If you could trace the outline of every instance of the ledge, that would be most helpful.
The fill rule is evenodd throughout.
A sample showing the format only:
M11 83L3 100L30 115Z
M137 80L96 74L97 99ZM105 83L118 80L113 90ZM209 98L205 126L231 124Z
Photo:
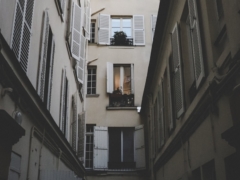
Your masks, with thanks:
M86 95L87 99L89 96L90 98L93 97L99 97L101 95L97 94L88 94Z
M137 110L137 106L129 107L111 107L107 106L106 109L107 110Z

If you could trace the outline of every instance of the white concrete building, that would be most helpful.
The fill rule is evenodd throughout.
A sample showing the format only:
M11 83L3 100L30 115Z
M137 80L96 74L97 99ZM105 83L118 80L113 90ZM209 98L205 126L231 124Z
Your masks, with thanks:
M86 173L82 163L84 154L85 100L83 93L84 75L87 47L90 31L90 2L87 0L57 0L53 1L45 0L0 0L0 68L0 119L2 123L0 130L1 137L0 140L0 179L19 180L28 179L33 180L37 179L46 180L55 178L58 179L82 179Z

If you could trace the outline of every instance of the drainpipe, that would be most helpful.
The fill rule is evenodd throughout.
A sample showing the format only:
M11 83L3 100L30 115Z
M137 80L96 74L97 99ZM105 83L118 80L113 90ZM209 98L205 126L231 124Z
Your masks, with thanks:
M29 148L28 159L27 174L27 180L29 180L29 175L30 163L31 161L30 160L31 156L31 152L32 140L35 127L34 125L31 129L31 134L29 144Z

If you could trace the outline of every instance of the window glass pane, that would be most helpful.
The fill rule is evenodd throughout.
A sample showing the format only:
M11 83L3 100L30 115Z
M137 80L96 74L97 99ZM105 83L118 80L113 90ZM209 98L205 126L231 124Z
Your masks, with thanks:
M120 19L112 19L112 27L116 27L120 28Z
M92 74L96 74L96 69L92 69Z
M92 80L95 81L96 79L96 75L92 75Z
M96 87L96 82L92 82L92 86L93 88Z
M88 81L92 80L91 79L91 75L88 75Z
M132 32L131 28L123 28L122 31L125 32L128 37L131 37L132 36Z
M94 88L92 88L92 94L96 94L96 89Z
M122 27L131 27L131 19L122 19Z

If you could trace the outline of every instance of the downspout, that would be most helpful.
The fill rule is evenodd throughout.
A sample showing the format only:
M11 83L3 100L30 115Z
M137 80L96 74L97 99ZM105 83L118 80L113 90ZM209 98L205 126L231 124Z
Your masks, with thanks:
M30 162L31 154L31 152L32 140L35 127L34 125L31 130L31 134L29 144L29 148L28 159L27 174L27 180L29 180L29 174L30 164L31 160Z
M45 137L45 127L44 129L43 136L40 149L39 156L38 170L38 180L40 179L40 173L41 161L42 153L41 155L42 151L43 145Z

